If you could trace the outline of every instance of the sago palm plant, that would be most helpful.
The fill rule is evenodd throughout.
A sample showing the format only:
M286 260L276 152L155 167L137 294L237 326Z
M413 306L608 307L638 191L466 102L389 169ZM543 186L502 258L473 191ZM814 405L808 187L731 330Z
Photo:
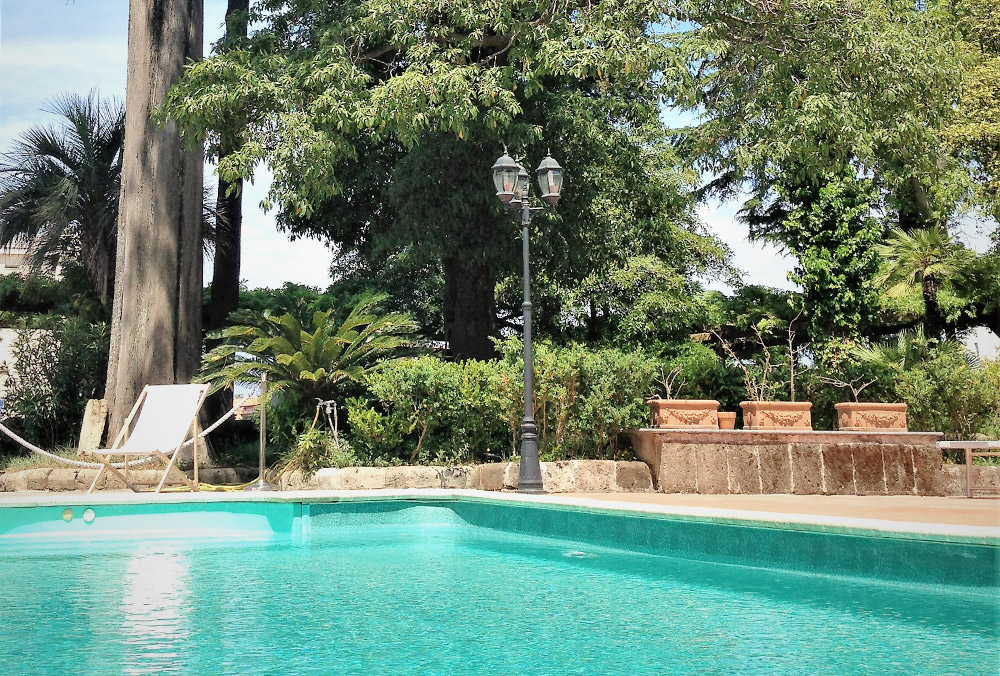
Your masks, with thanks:
M368 370L387 360L399 357L412 342L416 325L408 315L397 313L381 314L380 307L385 295L367 294L358 299L343 322L337 322L333 311L316 311L309 320L301 320L292 314L272 315L268 313L236 317L241 323L213 333L208 337L224 342L205 355L199 381L212 383L215 390L241 383L258 382L262 373L267 373L269 393L280 392L284 407L297 405L300 414L308 415L315 406L315 400L336 399L340 387L347 382L359 382Z

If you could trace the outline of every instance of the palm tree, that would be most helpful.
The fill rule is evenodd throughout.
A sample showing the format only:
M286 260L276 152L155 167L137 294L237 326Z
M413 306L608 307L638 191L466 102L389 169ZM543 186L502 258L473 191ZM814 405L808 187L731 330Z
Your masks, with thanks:
M919 229L908 232L898 228L894 228L886 242L875 248L882 259L882 266L875 283L887 288L887 293L893 297L902 297L918 286L923 297L926 335L931 338L940 337L945 328L945 320L939 302L938 296L941 285L961 279L965 273L965 265L968 260L968 252L951 238L946 229L938 224L925 229Z
M0 247L20 242L30 244L32 268L39 270L72 261L83 266L102 305L108 306L114 275L124 132L124 107L115 100L100 100L95 90L84 97L72 93L55 99L46 110L62 118L57 126L35 126L24 132L0 161Z

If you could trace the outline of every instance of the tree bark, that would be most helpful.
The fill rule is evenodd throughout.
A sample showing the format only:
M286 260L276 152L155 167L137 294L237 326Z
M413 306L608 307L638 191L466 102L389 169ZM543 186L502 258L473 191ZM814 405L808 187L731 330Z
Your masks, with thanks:
M457 360L478 359L491 359L497 355L493 339L497 335L495 293L496 285L495 274L489 265L482 262L447 256L443 261L445 287L443 308L445 335L450 355Z
M218 329L225 324L229 315L238 308L241 265L242 194L243 184L242 178L230 183L220 177L218 181L216 241L208 320L210 329ZM238 40L247 37L249 0L228 0L226 16L226 32L223 44L223 51L230 48ZM220 161L233 150L224 143L220 149Z
M111 351L106 394L111 412L110 435L116 434L144 385L189 382L198 370L201 352L202 216L203 148L183 149L175 123L160 127L149 116L161 104L168 89L180 79L186 61L202 57L203 0L130 0L125 132Z
M933 275L928 275L923 277L922 284L922 294L925 307L925 334L927 338L939 339L944 328L944 323L937 297L937 287L936 280Z

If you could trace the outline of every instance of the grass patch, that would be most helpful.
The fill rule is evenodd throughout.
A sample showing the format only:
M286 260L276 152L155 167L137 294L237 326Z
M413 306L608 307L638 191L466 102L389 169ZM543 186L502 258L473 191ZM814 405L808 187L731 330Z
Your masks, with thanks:
M66 468L70 465L33 453L29 455L20 455L0 456L0 472L13 472L30 469L45 468ZM63 447L56 450L56 454L62 457L74 459L79 459L76 447Z

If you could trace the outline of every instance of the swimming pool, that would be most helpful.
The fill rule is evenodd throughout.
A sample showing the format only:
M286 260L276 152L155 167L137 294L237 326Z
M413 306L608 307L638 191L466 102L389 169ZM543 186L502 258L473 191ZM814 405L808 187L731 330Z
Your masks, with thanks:
M1000 662L997 543L804 527L798 530L755 524L493 500L413 498L382 500L136 503L0 508L0 674L581 674L896 674L993 673Z

